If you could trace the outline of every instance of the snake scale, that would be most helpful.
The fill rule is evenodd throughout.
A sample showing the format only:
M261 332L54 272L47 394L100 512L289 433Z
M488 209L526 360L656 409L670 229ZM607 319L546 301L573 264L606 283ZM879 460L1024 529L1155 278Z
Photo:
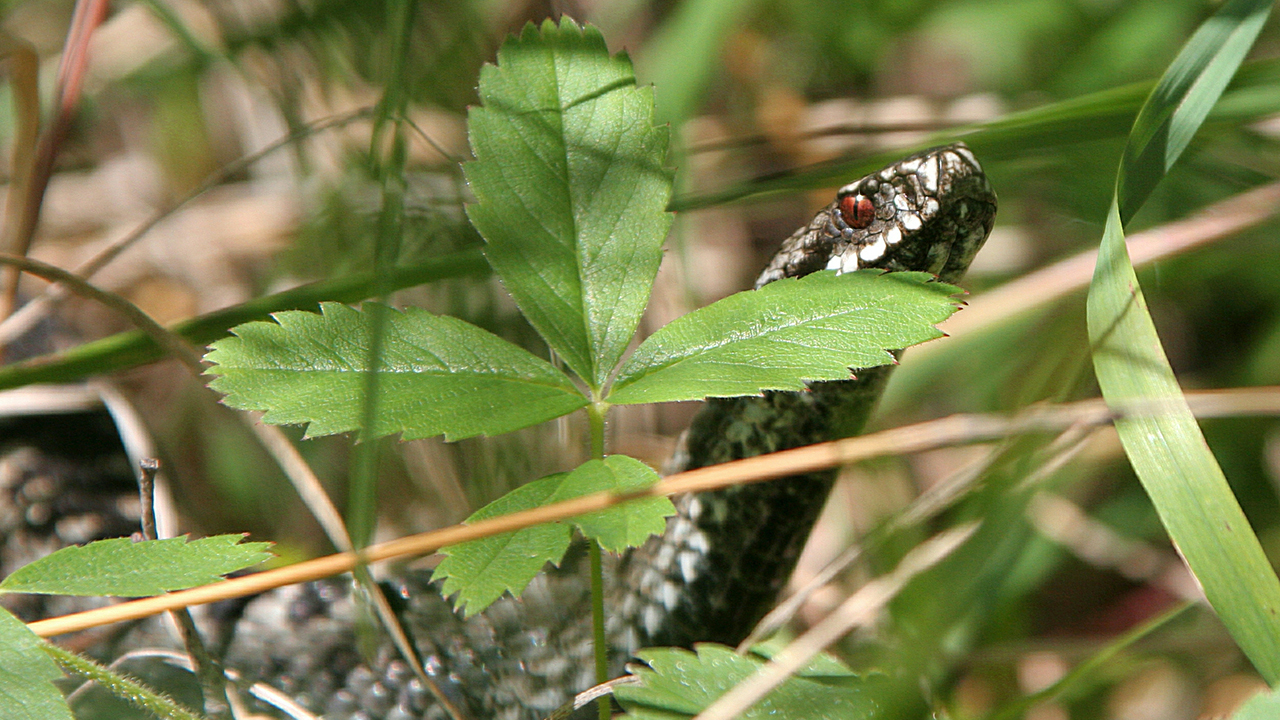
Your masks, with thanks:
M387 643L369 659L356 650L355 603L348 582L336 580L288 588L228 608L212 621L227 666L244 677L265 680L327 720L483 718L530 720L546 717L594 682L590 652L589 589L581 568L584 553L571 551L560 568L538 577L520 600L505 598L466 622L440 597L423 572L409 571L384 583L444 703L420 681ZM665 533L617 561L607 611L614 675L638 648L657 645L688 646L700 640L737 644L778 598L835 479L833 470L680 498ZM987 178L967 147L958 143L921 152L840 188L834 200L786 241L755 285L826 269L847 272L862 268L927 271L950 283L960 278L992 228L997 202ZM812 383L808 392L767 392L762 396L709 400L694 420L670 469L686 470L858 433L893 368L887 366L861 371L848 381ZM3 499L18 503L20 493L8 493Z

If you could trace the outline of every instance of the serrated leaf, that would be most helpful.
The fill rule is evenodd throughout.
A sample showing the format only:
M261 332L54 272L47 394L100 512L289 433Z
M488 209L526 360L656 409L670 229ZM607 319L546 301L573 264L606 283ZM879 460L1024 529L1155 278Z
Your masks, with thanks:
M696 715L735 685L752 676L763 666L765 660L753 655L739 655L731 648L711 643L695 644L695 652L677 648L653 648L641 650L636 654L649 666L634 668L641 683L634 685L621 685L615 688L615 696L627 712L626 717L636 720L667 720ZM790 678L744 714L743 718L777 717L816 720L871 717L879 707L865 680L850 673L827 674L825 668L833 667L825 661Z
M529 23L519 38L509 39L498 52L498 64L482 69L479 88L482 105L469 110L469 138L476 160L465 165L465 174L478 202L467 207L469 217L486 242L485 255L525 315L573 371L595 388L601 387L630 342L650 294L671 217L665 210L672 188L671 173L662 167L668 144L668 128L654 127L652 90L636 87L631 65L625 54L610 56L598 29L580 28L566 16L558 26L548 19L539 29Z
M572 518L442 548L440 552L448 557L435 568L432 580L444 580L441 590L445 597L458 593L457 604L468 617L486 608L507 591L518 597L546 563L559 564L571 541L571 525L577 525L586 536L597 539L604 548L614 552L639 545L651 535L660 534L665 528L665 517L676 511L667 497L645 499ZM467 519L468 523L542 506L601 491L638 489L658 481L658 476L651 468L630 457L615 454L602 460L592 460L567 473L557 473L526 484L482 508Z
M524 350L464 321L413 308L390 313L383 340L380 370L377 425L369 435L378 436L399 433L406 439L444 435L447 440L504 433L557 417L584 406L588 402L564 373ZM337 303L323 303L320 314L296 311L272 314L276 322L251 322L231 329L235 336L215 342L205 359L215 365L207 372L217 376L209 386L227 396L223 402L234 408L266 411L264 421L275 424L307 424L308 437L360 429L371 332L367 314Z
M72 720L72 715L63 695L52 682L63 675L54 662L40 647L40 639L19 620L6 610L0 607L0 720Z
M758 394L764 390L803 390L805 381L849 379L850 370L893 363L892 351L942 336L935 326L955 311L958 288L934 281L929 273L884 273L872 269L839 275L827 270L798 279L781 279L757 290L738 293L682 317L658 330L640 345L622 369L606 400L615 404L663 402Z
M128 538L115 538L64 548L20 568L0 582L0 591L64 595L137 597L150 596L210 583L222 579L223 575L258 564L273 556L265 550L271 544L260 542L243 543L243 535L232 534L207 537L191 541L184 537L135 542Z
M432 581L444 579L440 593L446 597L458 594L455 604L467 618L481 611L507 592L518 597L547 563L558 565L569 546L572 532L570 526L559 523L549 523L463 543L442 547L439 552L447 557L433 570ZM568 473L558 473L521 486L475 512L465 522L471 523L544 505L556 494L562 479Z
M640 500L575 517L570 520L587 537L597 540L603 549L616 553L630 547L638 547L651 536L661 534L665 529L665 518L675 514L675 507L667 497L654 497ZM660 478L652 468L633 458L623 455L612 455L601 461L589 461L572 472L565 478L558 501L602 491L623 491L641 489L657 482Z

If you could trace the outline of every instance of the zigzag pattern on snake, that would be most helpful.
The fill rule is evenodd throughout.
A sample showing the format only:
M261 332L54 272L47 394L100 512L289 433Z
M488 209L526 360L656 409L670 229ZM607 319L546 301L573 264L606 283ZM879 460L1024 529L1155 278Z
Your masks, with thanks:
M780 480L680 498L664 535L623 557L612 570L612 593L607 606L614 675L638 648L658 645L687 646L702 640L738 644L777 599L835 480L833 471L798 475ZM427 582L427 574L412 572L385 583L432 679L462 717L531 720L545 717L593 683L590 643L589 588L573 550L559 569L538 577L519 601L506 597L478 616L464 622ZM840 188L834 200L786 241L755 285L826 269L846 272L862 268L927 271L950 283L961 277L992 228L997 200L983 171L967 147L960 143L926 150ZM277 591L234 607L216 626L227 666L244 677L265 680L328 720L446 718L451 716L386 643L369 662L357 653L350 582L335 580ZM887 366L858 372L853 380L812 384L808 392L766 392L764 396L709 400L692 424L670 470L685 470L846 436L859 432L893 367ZM17 481L0 498L16 507L25 500ZM11 544L20 523L4 529Z

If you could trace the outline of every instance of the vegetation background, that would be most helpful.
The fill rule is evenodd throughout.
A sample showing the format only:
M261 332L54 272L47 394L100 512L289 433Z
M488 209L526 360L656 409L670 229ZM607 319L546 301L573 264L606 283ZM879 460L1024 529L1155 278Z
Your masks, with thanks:
M371 108L389 93L407 95L413 124L399 265L480 245L461 210L468 197L456 162L468 154L463 126L481 68L510 31L561 13L600 27L613 50L631 54L641 83L654 83L659 115L674 131L679 211L646 329L747 286L778 243L828 201L838 183L820 164L907 147L929 135L1158 77L1194 28L1218 5L1194 0L979 0L883 2L726 0L583 2L460 1L416 3L406 51L397 56L399 3L151 0L113 4L89 39L81 99L57 153L31 256L70 268L160 211L166 218L96 278L165 323L230 306L307 281L336 278L373 267L381 198L379 171L370 154ZM1123 632L1172 606L1188 581L1113 433L1101 431L1048 480L1058 501L1029 514L1030 538L1008 562L1019 581L990 599L979 623L958 626L964 650L938 702L958 718L975 717L1049 684ZM1013 120L987 154L974 144L1002 201L996 229L966 280L977 307L986 291L1097 246L1134 105L1114 92L1048 130ZM1273 217L1138 268L1166 351L1185 389L1280 385L1280 240ZM297 558L330 550L291 488L240 421L174 363L162 363L111 375L138 406L155 436L187 528L203 533L249 531ZM1036 285L1003 299L1004 320L907 358L874 423L883 428L955 412L1009 412L1033 403L1095 397L1081 286L1042 305ZM450 524L520 482L576 466L587 457L585 421L570 418L494 439L385 442L379 473L380 539ZM1027 717L1190 718L1225 713L1261 683L1209 611L1196 608ZM1176 242L1165 224L1277 180L1280 82L1262 80L1213 118L1129 228L1152 228L1156 248ZM796 582L985 451L971 446L849 467L802 562ZM1211 446L1270 556L1280 554L1280 427L1273 418L1234 417L1203 422ZM545 354L495 279L472 276L398 292L393 300L457 315ZM3 30L37 50L46 107L75 5L64 0L5 2ZM696 406L616 408L610 446L660 466ZM57 341L65 346L128 329L124 321L89 303L71 300L58 314ZM856 571L812 597L799 622L818 619L873 571L890 565L920 535L895 537ZM299 445L336 498L345 498L349 439L321 437ZM166 211L223 169L289 135L293 140L234 171L176 211ZM9 146L19 132L12 84L0 91L0 141ZM1252 56L1274 57L1279 39L1272 20ZM856 657L867 648L856 638L844 650Z

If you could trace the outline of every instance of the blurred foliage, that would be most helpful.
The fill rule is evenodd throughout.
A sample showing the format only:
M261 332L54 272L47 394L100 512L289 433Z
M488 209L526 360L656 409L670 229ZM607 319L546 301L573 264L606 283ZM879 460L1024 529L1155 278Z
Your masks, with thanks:
M1158 77L1196 25L1218 5L1204 0L657 0L595 1L458 0L415 4L401 91L409 97L409 154L399 263L407 265L479 245L459 208L469 198L456 166L430 147L424 135L458 157L468 153L460 129L483 63L523 23L561 12L600 25L612 49L629 51L684 148L673 160L685 198L730 191L748 200L680 214L654 314L686 312L691 298L711 298L746 285L779 241L807 218L836 182L818 162L850 163L919 143L924 135ZM392 3L347 0L198 2L118 3L101 31L86 98L57 164L55 178L89 176L122 157L144 156L157 168L156 205L182 197L214 169L329 117L379 102L393 67ZM851 662L893 663L920 673L928 692L903 703L959 718L983 717L1036 687L1027 672L1047 656L1067 668L1173 602L1167 587L1126 577L1045 539L1025 518L1021 481L1047 458L1044 439L1002 447L983 485L937 524L981 516L991 523L978 540L899 599L889 638L856 636L842 648ZM1274 220L1228 239L1138 270L1166 349L1184 387L1217 388L1280 383L1280 230ZM305 136L226 182L261 194L282 189L299 207L282 245L259 244L232 256L244 301L302 280L330 280L371 268L383 195L366 122ZM1002 202L996 233L965 285L976 293L1098 244L1124 135L1085 130L1049 144L1016 125L1002 135L999 157L982 159ZM945 372L897 385L881 428L953 412L1010 411L1040 400L1063 401L1095 396L1080 293L944 355ZM195 526L287 538L305 524L292 500L284 512L262 506L283 502L283 482L244 433L203 402L172 401L178 381L157 370L127 378L184 485L178 491ZM585 455L583 427L572 419L500 438L384 446L384 531L400 533L457 520L515 484L576 465ZM1126 651L1058 701L1069 718L1119 717L1155 667L1178 680L1165 718L1210 714L1224 688L1248 684L1248 665L1207 611L1195 610ZM1263 79L1207 126L1135 220L1134 229L1160 226L1278 177L1280 83ZM1043 482L1112 531L1174 557L1150 505L1114 444L1100 439ZM1272 417L1204 421L1209 442L1271 558L1280 557L1280 427ZM496 281L453 278L399 293L394 300L457 315L546 355ZM2 5L6 29L38 46L51 79L72 7L70 0L11 0ZM612 441L618 448L650 447L656 464L689 413L685 407L621 416ZM915 494L960 466L949 456L894 462L878 492ZM929 533L927 526L904 530L871 547L867 566L883 570ZM88 229L47 213L42 243L52 248L106 232L118 219ZM337 445L312 448L327 483L342 486L348 457ZM171 267L172 252L136 274L176 277L203 309L198 280ZM753 178L794 171L792 191L759 199ZM860 507L848 507L845 534L883 521ZM1273 18L1252 56L1274 58L1280 36ZM14 131L7 95L0 100L0 140L7 146ZM1123 103L1101 95L1093 120ZM218 224L258 222L230 216L201 228L213 237ZM114 327L70 320L99 334Z

